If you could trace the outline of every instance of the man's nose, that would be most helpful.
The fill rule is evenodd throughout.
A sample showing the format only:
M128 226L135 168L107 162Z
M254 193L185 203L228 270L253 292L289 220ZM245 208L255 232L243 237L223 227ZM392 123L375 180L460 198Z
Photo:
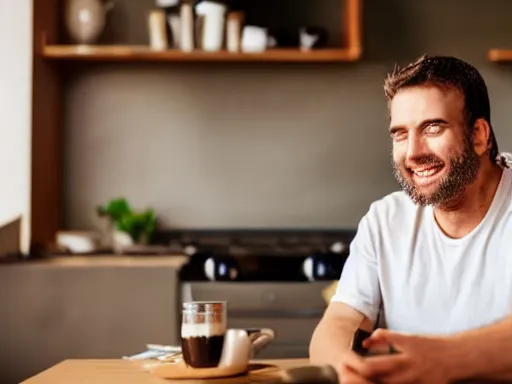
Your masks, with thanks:
M420 135L419 135L414 132L410 132L408 137L407 150L407 158L410 159L417 157L423 154L424 152L424 143Z

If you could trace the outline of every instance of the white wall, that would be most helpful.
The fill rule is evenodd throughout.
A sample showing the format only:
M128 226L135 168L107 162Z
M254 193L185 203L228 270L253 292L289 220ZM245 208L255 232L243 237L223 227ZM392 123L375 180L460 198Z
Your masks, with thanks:
M32 48L32 0L0 0L0 225L13 219L21 216L23 224L21 242L22 251L28 251L30 239L30 207L31 117Z

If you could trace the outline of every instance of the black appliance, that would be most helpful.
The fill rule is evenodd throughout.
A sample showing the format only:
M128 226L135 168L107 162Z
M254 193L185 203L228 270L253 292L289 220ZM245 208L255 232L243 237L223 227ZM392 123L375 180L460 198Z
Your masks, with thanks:
M349 230L243 230L221 231L192 230L188 231L167 232L159 235L158 240L190 256L189 262L181 270L181 281L266 281L270 282L299 281L331 281L339 278L343 266L349 254L349 246L356 232Z

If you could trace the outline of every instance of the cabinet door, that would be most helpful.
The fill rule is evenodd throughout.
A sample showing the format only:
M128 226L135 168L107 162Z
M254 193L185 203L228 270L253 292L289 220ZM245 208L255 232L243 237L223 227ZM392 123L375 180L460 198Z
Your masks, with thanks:
M31 263L0 266L0 301L3 305L0 320L1 337L0 348L0 360L4 365L0 370L0 383L17 382L65 359L74 358L118 358L144 351L147 343L174 344L179 342L178 310L179 296L178 270L168 267L85 267L53 266Z

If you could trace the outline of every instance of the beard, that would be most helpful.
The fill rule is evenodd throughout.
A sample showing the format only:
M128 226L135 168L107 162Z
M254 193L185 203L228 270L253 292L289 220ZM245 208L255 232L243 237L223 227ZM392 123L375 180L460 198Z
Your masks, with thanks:
M472 184L476 178L480 163L478 157L473 148L472 144L469 140L465 140L464 146L462 154L451 157L448 162L450 168L448 174L438 182L437 188L429 195L420 193L413 181L409 171L406 167L404 161L397 163L393 161L393 173L398 183L415 204L422 206L432 205L433 206L440 206L447 205L460 197L468 185ZM431 154L418 157L413 161L419 166L426 165L426 166L443 164L443 161L435 155Z

